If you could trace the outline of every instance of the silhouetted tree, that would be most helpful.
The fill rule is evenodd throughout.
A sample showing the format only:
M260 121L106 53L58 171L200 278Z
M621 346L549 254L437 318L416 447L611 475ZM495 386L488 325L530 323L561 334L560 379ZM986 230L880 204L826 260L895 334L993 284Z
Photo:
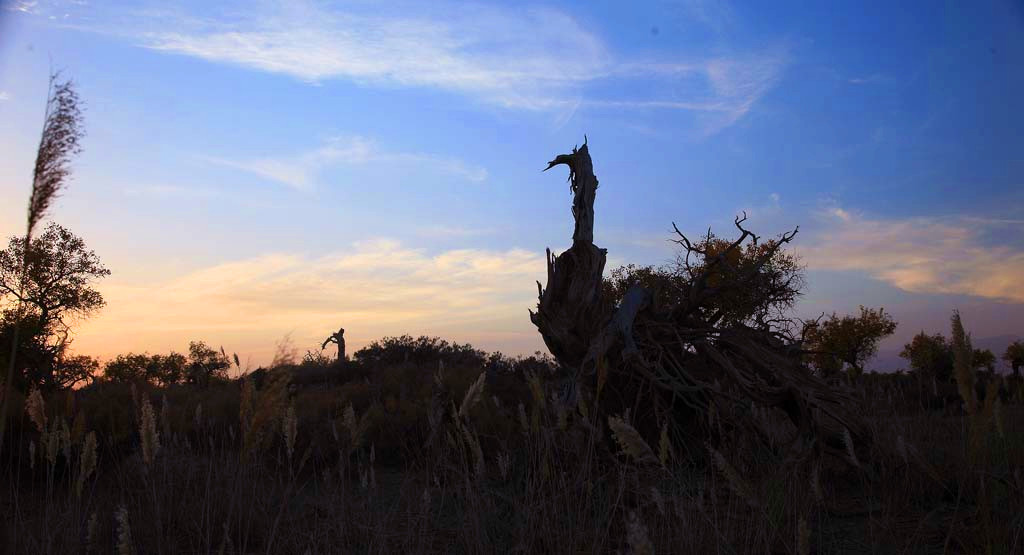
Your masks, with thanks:
M911 342L905 345L899 356L908 360L913 371L923 376L932 376L943 382L949 381L952 377L954 358L952 346L942 334L927 335L923 330L919 334L915 335Z
M173 352L167 355L155 355L128 353L119 355L105 365L103 375L107 380L121 382L146 381L155 385L165 386L182 382L185 378L187 361L185 356Z
M831 376L841 370L843 364L849 365L851 377L858 377L863 371L863 365L876 354L880 340L894 333L897 323L881 308L875 310L860 306L860 315L839 317L835 312L825 322L815 321L806 324L804 331L804 342L809 351L814 351L810 356L811 362L822 376Z
M341 327L339 330L327 338L322 345L321 350L325 349L328 344L333 343L337 345L338 352L337 357L338 362L343 363L347 360L346 351L346 345L344 337L345 329Z
M362 366L373 367L409 362L418 365L436 366L437 362L442 360L449 365L473 364L482 366L486 360L486 353L466 344L450 343L446 340L436 337L421 336L415 339L408 335L397 337L388 337L372 342L353 354L353 359Z
M657 297L656 302L677 305L685 301L696 281L707 272L704 287L717 292L699 307L702 317L711 325L733 326L741 324L761 328L770 327L787 330L791 327L787 314L800 295L805 282L801 266L795 255L779 248L776 240L749 243L733 248L731 241L719 238L709 232L703 239L678 255L674 263L660 267L627 265L612 270L610 278L604 281L604 295L617 305L631 286L635 284L650 290ZM712 259L721 261L709 268L709 263Z
M27 249L24 237L12 237L6 249L0 251L0 304L3 308L4 339L12 343L15 326L19 329L18 349L15 359L21 358L15 378L23 386L30 383L49 388L60 386L54 375L55 364L70 343L71 324L76 320L93 314L105 304L102 295L92 287L93 282L110 274L93 251L87 249L84 241L57 223L50 223L42 234L32 239ZM0 352L6 363L11 353Z
M194 341L189 344L188 362L186 368L186 378L189 383L196 385L205 386L213 379L227 379L227 370L231 364L226 354L210 347L202 341Z
M1003 355L1003 359L1010 363L1013 373L1016 378L1020 378L1020 370L1023 365L1024 367L1024 342L1018 340L1009 345Z
M85 355L75 355L63 358L57 361L54 374L54 380L57 386L61 388L70 388L82 382L90 382L96 378L100 365L99 361L93 357Z
M994 353L989 349L973 349L972 364L974 369L981 369L983 368L990 373L994 372L996 357Z

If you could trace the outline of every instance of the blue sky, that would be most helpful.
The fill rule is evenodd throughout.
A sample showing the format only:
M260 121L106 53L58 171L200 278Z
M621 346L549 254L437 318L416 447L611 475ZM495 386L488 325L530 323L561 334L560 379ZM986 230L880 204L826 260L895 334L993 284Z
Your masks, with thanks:
M544 273L543 248L565 249L571 240L570 196L563 172L539 173L547 161L588 137L599 180L595 242L609 250L609 265L662 263L672 258L671 222L694 234L709 227L729 235L733 216L746 209L751 229L770 236L800 225L795 249L807 265L809 284L800 315L884 305L902 324L882 349L892 352L918 330L948 331L948 314L957 307L976 337L1024 333L1024 156L1020 155L1024 85L1024 7L1012 1L949 3L747 4L698 0L629 5L620 2L525 4L250 2L236 4L56 2L0 1L0 231L6 238L20 231L51 64L75 80L87 108L85 149L75 164L75 178L51 216L87 240L114 273L98 286L110 304L78 330L75 349L107 357L117 352L184 350L189 339L202 339L263 363L286 332L303 351L343 324L352 348L384 335L425 333L513 353L533 352L544 345L526 317Z

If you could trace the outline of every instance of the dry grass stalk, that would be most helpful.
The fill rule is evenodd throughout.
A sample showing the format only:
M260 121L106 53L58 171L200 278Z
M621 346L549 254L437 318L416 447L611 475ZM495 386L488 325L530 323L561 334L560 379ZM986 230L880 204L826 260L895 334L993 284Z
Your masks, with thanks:
M545 397L542 385L538 376L531 373L527 375L529 385L534 402L531 408L531 429L534 435L539 432L540 424L540 411L545 405Z
M97 442L95 432L89 432L86 436L83 446L80 460L79 471L75 486L76 495L80 497L86 480L92 475L96 468L97 458Z
M297 416L295 411L294 402L289 402L288 406L282 419L282 432L285 439L289 462L293 458L295 441L297 436Z
M1001 439L1005 439L1005 435L1004 430L1002 416L1002 409L1001 411L1002 404L1000 399L996 398L994 402L993 411L993 417L996 427L998 433Z
M655 486L651 486L649 489L652 501L653 501L658 509L660 515L665 515L664 504L664 499L659 489Z
M607 420L616 441L624 451L630 455L634 460L640 463L660 464L658 458L648 444L643 440L638 431L623 419L612 416Z
M141 441L143 459L146 465L152 464L160 449L160 439L156 424L156 417L148 396L144 396L142 403L141 418L139 430Z
M524 404L520 402L518 405L518 411L517 411L520 424L523 435L528 435L530 430L530 426L526 416Z
M511 454L504 450L496 455L496 460L500 475L503 481L507 479L512 465Z
M666 420L663 424L659 439L659 461L662 466L666 467L669 460L670 452L670 443L668 433L668 421Z
M354 452L361 446L367 428L369 423L368 418L368 413L364 413L361 417L357 419L353 404L350 402L344 412L342 424L349 431L350 441L349 454Z
M35 425L40 433L45 433L47 426L47 417L45 411L45 403L41 394L38 388L33 387L26 401L26 411L29 417Z
M474 456L475 464L475 471L478 478L482 479L486 470L484 456L478 439L472 431L466 426L461 426L460 427L466 440L467 444Z
M240 396L240 401L239 416L241 428L244 435L251 426L252 417L254 412L255 385L251 377L246 377L243 381ZM201 406L197 406L197 415L201 410Z
M45 442L46 451L45 452L46 459L51 466L51 467L55 465L58 451L59 451L61 435L58 430L50 430L43 434L42 440Z
M34 466L36 457L36 446L35 441L31 439L28 447L29 451L30 470L34 470Z
M797 542L797 553L800 555L809 555L810 551L810 531L805 519L802 515L798 521L796 544Z
M269 372L263 389L258 391L252 390L251 395L253 400L248 411L248 421L243 430L243 456L249 456L259 449L268 436L275 429L272 425L282 414L286 406L288 398L288 386L291 379L290 373L284 369L277 369Z
M62 453L64 457L65 461L70 461L71 455L71 434L65 418L61 418L61 425L59 433L59 439Z
M761 505L753 490L741 477L739 473L725 458L719 451L710 446L709 447L715 465L723 475L732 491L747 502L751 507L756 508Z
M824 494L821 486L820 477L820 468L817 464L812 468L810 480L812 492L817 503L821 504L824 500Z
M646 528L635 511L630 511L626 519L627 541L630 548L629 553L633 555L653 555L654 551L653 546L648 536Z
M288 333L277 343L275 353L270 366L271 369L277 369L282 367L295 365L299 359L298 350L294 345L290 333Z
M171 433L170 427L169 402L165 394L162 397L161 411L160 415L161 429L164 435L165 439L169 440Z
M86 553L93 553L97 551L96 541L99 527L97 511L93 511L88 522L86 532L85 545Z
M461 418L466 418L469 412L479 401L483 394L485 387L485 381L486 373L482 371L478 377L468 389L463 399L458 413Z
M118 524L117 533L117 551L118 555L131 555L134 551L129 519L129 515L126 507L122 504L115 514L115 518Z
M970 337L965 333L958 310L954 311L951 319L952 333L952 343L954 358L954 372L960 396L966 405L968 414L973 415L977 410L977 400L974 393L975 376L972 365L973 350L971 346Z
M80 444L83 440L85 436L87 423L86 422L85 412L81 410L76 413L72 423L71 436L71 441L76 445Z
M860 465L854 449L854 442L848 428L843 428L843 438L848 457L850 461L855 467L859 467Z

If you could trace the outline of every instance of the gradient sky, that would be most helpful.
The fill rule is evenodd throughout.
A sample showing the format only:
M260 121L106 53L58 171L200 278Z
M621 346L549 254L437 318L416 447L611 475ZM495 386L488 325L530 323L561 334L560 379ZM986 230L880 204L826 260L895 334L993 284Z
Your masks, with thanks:
M95 249L112 274L98 285L109 305L77 328L74 350L107 358L123 351L185 351L190 338L205 340L256 364L269 361L276 342L288 333L299 350L318 349L320 340L343 324L350 350L385 335L428 334L515 354L544 348L527 316L544 273L544 247L562 250L571 243L570 198L564 168L540 174L547 161L588 137L598 179L595 242L609 250L609 269L623 263L658 264L674 258L670 223L696 235L709 226L728 237L734 215L746 209L750 228L769 237L800 225L794 248L809 270L800 316L883 305L901 325L882 350L890 354L919 330L948 333L948 314L957 307L973 336L1024 335L1024 7L1014 0L967 2L734 3L709 1L508 3L358 2L129 3L0 1L0 235L21 234L51 64L75 80L86 109L84 150L74 163L74 179L50 214Z

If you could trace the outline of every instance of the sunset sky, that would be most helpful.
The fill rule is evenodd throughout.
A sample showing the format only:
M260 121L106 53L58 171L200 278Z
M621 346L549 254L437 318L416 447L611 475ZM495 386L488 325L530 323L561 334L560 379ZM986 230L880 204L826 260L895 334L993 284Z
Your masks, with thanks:
M278 341L289 332L297 348L317 350L324 337L344 325L350 351L384 335L428 334L512 354L545 349L526 312L536 304L536 281L545 279L544 248L561 251L571 244L570 196L564 167L542 174L547 161L588 137L598 179L595 243L609 250L609 269L625 263L660 264L674 258L671 223L694 235L709 228L731 237L733 216L746 210L750 228L769 237L800 225L794 248L807 266L808 285L798 316L884 305L900 324L876 365L890 365L894 352L918 330L948 333L949 313L957 307L975 338L1024 334L1024 5L1015 0L964 2L735 3L710 1L506 3L420 2L66 2L0 1L0 236L22 233L51 66L74 80L86 107L83 152L75 161L73 181L49 214L94 249L113 274L96 285L109 304L76 330L74 351L108 358L117 353L186 351L189 339L201 339L257 364L268 362Z

